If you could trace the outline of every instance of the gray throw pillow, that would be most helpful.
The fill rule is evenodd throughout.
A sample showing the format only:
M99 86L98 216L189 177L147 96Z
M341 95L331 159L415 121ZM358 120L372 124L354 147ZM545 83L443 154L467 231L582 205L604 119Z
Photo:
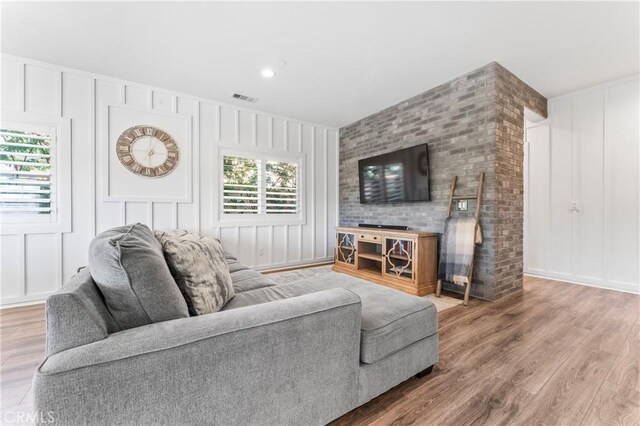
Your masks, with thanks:
M138 223L111 229L100 234L91 242L89 249L89 264L92 277L104 296L107 307L122 330L158 322L189 317L188 308L174 280L164 259L161 246L149 228L145 225Z
M187 303L191 315L203 315L221 310L228 301L235 296L228 265L225 259L222 247L218 240L193 234L186 231L173 231L169 232L155 231L155 235L162 246L165 258L171 272Z

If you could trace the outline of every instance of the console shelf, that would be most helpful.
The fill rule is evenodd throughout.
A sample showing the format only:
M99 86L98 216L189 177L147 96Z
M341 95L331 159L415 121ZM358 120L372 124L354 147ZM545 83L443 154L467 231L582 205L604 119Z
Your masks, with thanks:
M364 258L377 261L381 261L385 258L381 255L368 253L359 253L358 256L360 258Z
M350 274L383 285L401 290L411 294L422 296L434 292L437 282L437 244L438 234L434 233L400 230L351 228L340 227L336 231L336 245L334 270Z

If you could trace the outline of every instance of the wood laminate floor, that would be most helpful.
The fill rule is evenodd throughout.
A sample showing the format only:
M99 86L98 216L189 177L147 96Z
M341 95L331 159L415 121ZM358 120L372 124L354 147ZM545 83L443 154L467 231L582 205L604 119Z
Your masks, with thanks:
M534 278L525 278L524 293L492 303L472 299L468 307L458 306L440 313L440 361L431 375L419 379L413 378L335 421L333 425L385 425L392 424L445 425L497 424L512 425L577 425L640 424L640 298L634 295ZM32 374L44 356L45 328L43 305L0 310L0 384L2 410L30 410L32 402L30 389Z

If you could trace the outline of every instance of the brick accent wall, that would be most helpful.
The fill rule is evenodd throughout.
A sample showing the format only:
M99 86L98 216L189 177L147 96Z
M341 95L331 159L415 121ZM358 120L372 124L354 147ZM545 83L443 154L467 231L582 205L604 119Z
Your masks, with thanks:
M492 63L340 129L340 225L349 226L364 222L407 225L414 229L441 232L446 214L451 177L457 173L459 193L475 193L479 174L485 171L485 185L481 215L484 243L477 248L473 283L471 292L473 296L492 300L518 290L522 285L522 210L523 114L522 107L526 105L546 117L546 99L520 81L497 63ZM380 154L416 145L422 143L429 144L431 202L384 205L363 205L359 204L358 160ZM474 211L474 203L469 203L469 215ZM450 290L460 290L458 286L446 285Z
M494 300L522 289L523 271L523 217L524 183L523 169L524 147L524 106L542 116L547 117L547 99L527 85L501 65L494 63L496 96L495 165L496 180L495 259L495 280L494 293L489 299Z

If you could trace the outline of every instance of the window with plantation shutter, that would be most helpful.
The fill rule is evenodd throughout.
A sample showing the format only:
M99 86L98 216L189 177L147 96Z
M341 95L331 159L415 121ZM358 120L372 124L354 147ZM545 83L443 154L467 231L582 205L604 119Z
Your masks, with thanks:
M276 158L266 154L261 155L250 153L230 153L221 155L222 163L222 179L221 218L260 222L301 220L301 206L299 190L301 158Z
M295 162L273 161L266 161L266 188L265 192L266 198L266 214L296 214L298 209L297 186L297 165Z
M71 232L71 121L67 118L30 112L10 110L0 110L0 235L63 232ZM76 170L82 170L84 165L80 163Z
M260 161L256 159L231 156L223 156L223 163L224 182L223 193L223 212L226 214L258 214L260 205L260 184L261 180L260 171Z
M54 137L49 134L4 128L0 130L0 213L3 217L16 216L36 217L55 213L55 188L52 177L54 171L52 159L54 158Z

